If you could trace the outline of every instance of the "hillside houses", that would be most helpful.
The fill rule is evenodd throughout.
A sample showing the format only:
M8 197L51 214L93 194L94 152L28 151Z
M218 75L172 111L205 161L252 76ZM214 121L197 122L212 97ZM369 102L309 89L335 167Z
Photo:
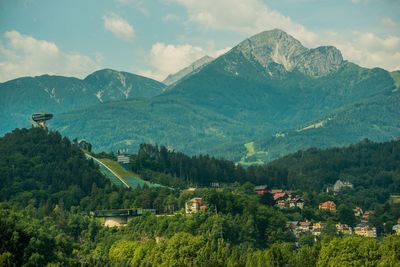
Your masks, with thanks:
M332 201L327 201L319 204L319 209L322 210L328 211L331 212L336 212L336 204Z
M377 232L375 227L371 227L364 223L360 223L362 224L358 224L355 228L354 226L354 232L355 234L360 236L371 237L376 238L377 236Z
M267 186L266 185L262 185L260 186L256 186L254 189L255 193L258 195L263 195L269 191Z
M338 192L345 188L348 188L353 189L353 184L348 181L341 181L340 179L336 181L333 187L333 191L336 192Z
M280 189L274 189L270 191L273 196L273 200L275 201L275 206L281 209L286 208L295 208L297 207L301 209L304 207L304 202L301 198L300 196L296 195L289 191Z
M201 197L200 199L199 197L197 198L193 198L185 203L185 213L188 214L193 214L199 212L200 210L204 210L207 209L207 205L204 204Z
M346 188L353 189L353 184L351 182L347 181L343 181L339 179L340 180L337 180L333 186L329 186L326 188L326 192L329 193L333 192L334 194L338 193L342 190Z
M323 222L314 222L306 220L304 221L291 221L287 222L286 227L292 231L297 239L303 234L309 233L316 237L319 237L325 228L327 224ZM372 227L366 224L360 224L353 228L346 224L339 223L335 224L337 234L350 235L354 235L352 234L368 237L376 238L377 236L375 227ZM400 231L400 224L399 229Z

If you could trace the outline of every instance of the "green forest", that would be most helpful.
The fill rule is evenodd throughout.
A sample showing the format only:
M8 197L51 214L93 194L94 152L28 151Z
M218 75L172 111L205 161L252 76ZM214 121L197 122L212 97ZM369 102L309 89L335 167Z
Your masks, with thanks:
M115 186L103 176L94 162L86 159L84 154L75 143L55 132L34 128L14 130L0 139L0 266L400 266L400 236L391 231L400 216L400 205L391 198L400 191L400 141L376 143L367 140L348 147L325 150L311 149L294 153L267 165L245 168L233 162L204 155L190 156L161 147L142 144L137 153L131 157L129 168L146 180L164 185L160 187L125 188ZM92 212L101 209L120 209L125 208L156 209L156 214L147 213L132 219L125 226L114 228L104 227L101 219L93 216ZM338 233L334 224L343 223L354 226L361 221L351 211L356 207L374 211L367 222L377 229L378 238L372 238ZM276 207L272 194L257 195L254 191L256 185L266 185L271 189L289 190L304 199L304 208L281 209ZM288 221L306 221L327 223L318 239L307 232L297 237L287 226ZM185 214L185 202L200 196L208 208L195 214ZM326 193L325 188L334 184L337 179L345 179L354 185L353 189L346 189L336 194ZM333 213L318 209L318 204L329 199L337 204L337 212Z

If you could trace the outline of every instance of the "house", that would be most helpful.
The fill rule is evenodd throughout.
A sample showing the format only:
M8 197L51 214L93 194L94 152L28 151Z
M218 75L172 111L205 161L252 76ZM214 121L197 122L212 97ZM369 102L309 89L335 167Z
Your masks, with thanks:
M341 181L340 179L336 181L333 187L333 191L336 192L338 192L344 188L349 188L353 189L353 184L348 181Z
M299 207L297 208L303 209L304 205L304 201L299 197L296 197L292 198L289 202L289 207L292 208Z
M282 199L281 199L277 201L275 205L277 207L281 209L285 208L286 206L286 201Z
M274 201L282 200L286 200L288 198L288 194L286 192L282 192L280 193L275 193L273 196Z
M361 217L363 215L363 211L362 210L360 207L357 207L353 209L354 215L357 217Z
M299 222L298 226L298 230L303 231L301 232L306 232L312 230L313 224L313 223L307 220L305 220L307 221Z
M357 235L368 237L371 237L376 238L377 236L376 229L375 227L371 227L365 224L361 223L362 224L358 224L355 228L354 226L354 233Z
M255 193L259 195L263 195L268 192L268 187L266 185L262 185L260 186L256 186L254 189Z
M350 235L352 234L352 228L346 224L344 224L338 223L337 225L336 223L336 228L337 232Z
M312 231L312 235L316 236L320 236L323 229L325 225L324 223L320 222L317 222L313 223Z
M299 222L297 221L289 221L286 223L286 227L292 230L295 230L298 226Z
M398 225L394 225L392 228L393 232L397 233L396 234L396 235L400 235L400 224L396 224Z
M374 214L374 211L365 211L363 215L362 216L362 220L364 221L368 221L370 216Z
M327 201L325 202L324 202L320 204L319 203L319 208L320 210L324 210L332 212L336 212L336 204L332 201Z
M191 214L196 213L200 211L202 206L203 206L202 199L203 198L193 198L185 203L185 213L187 214Z

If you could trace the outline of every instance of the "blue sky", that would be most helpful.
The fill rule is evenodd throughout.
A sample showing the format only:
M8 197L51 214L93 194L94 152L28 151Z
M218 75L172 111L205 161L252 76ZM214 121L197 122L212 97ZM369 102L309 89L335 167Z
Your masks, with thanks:
M389 70L400 69L400 1L396 0L202 0L73 0L66 1L53 0L0 0L0 82L22 76L32 76L46 73L82 77L100 68L110 68L132 72L162 80L166 75L177 71L206 54L216 57L246 38L261 31L276 28L283 29L298 39L307 47L315 47L319 45L335 45L341 50L345 58L366 67L381 67Z

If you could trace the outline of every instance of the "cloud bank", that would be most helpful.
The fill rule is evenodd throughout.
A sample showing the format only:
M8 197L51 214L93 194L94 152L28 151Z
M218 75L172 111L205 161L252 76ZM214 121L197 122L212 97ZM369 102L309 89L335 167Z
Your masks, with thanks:
M110 32L115 36L120 39L126 41L131 41L134 39L135 33L133 26L131 25L125 20L120 17L116 14L114 13L109 14L111 15L105 16L103 18L104 26L105 30Z
M101 56L94 59L85 55L77 53L70 53L61 51L56 44L45 40L38 40L31 36L21 34L17 31L8 31L4 33L5 43L0 43L0 82L2 82L22 76L32 76L45 74L53 74L79 77L81 78L97 69L101 67Z

